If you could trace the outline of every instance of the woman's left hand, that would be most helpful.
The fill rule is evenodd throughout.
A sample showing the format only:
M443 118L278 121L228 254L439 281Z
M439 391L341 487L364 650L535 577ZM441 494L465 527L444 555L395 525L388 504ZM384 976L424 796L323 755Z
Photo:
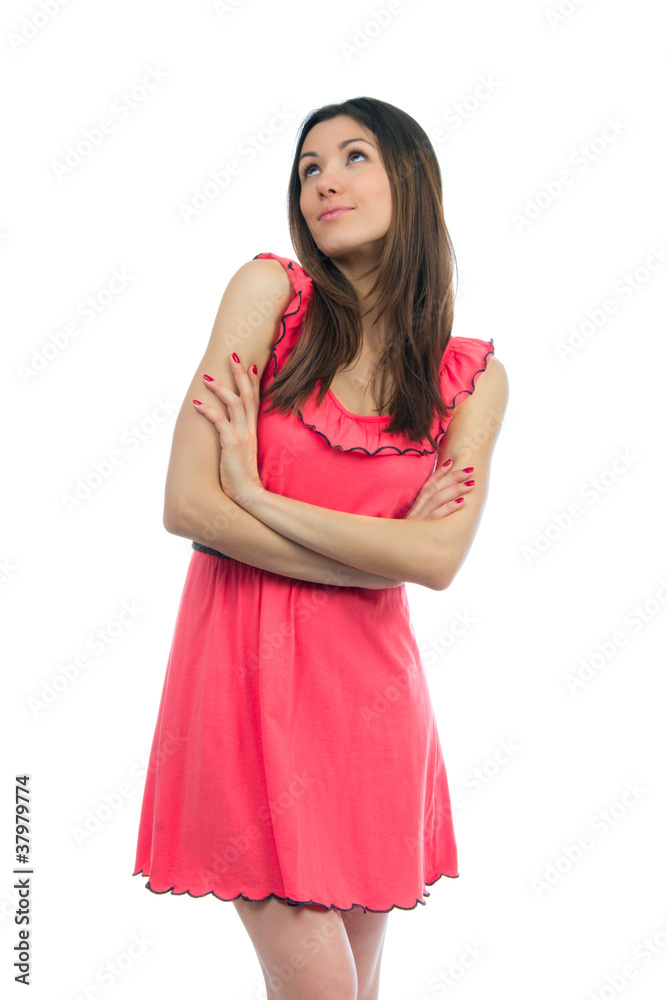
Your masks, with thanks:
M230 363L239 391L239 395L210 375L203 375L203 382L226 406L226 410L204 403L193 403L196 409L212 422L219 434L221 447L220 478L222 489L229 498L242 505L242 499L248 499L258 488L263 489L257 466L257 421L260 403L259 380L255 365L246 371L242 364L230 357Z

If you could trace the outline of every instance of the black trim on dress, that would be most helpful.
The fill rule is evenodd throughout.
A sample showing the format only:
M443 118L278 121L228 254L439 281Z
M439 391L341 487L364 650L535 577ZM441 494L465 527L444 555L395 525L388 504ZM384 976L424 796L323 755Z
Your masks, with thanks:
M416 900L414 905L410 907L405 907L395 904L386 910L375 910L360 903L354 904L348 908L337 907L335 904L327 905L312 900L308 901L296 901L271 893L260 899L252 899L241 893L228 899L218 896L213 890L197 895L192 894L189 889L175 894L173 886L165 890L155 890L150 886L150 882L146 882L145 888L156 894L172 893L174 896L187 894L194 898L201 898L206 895L212 894L221 901L231 901L240 898L250 901L257 901L262 902L272 897L276 898L292 906L305 905L311 905L322 906L328 910L336 909L347 913L357 905L366 912L389 912L395 908L406 910L416 909L417 904L425 905L425 900ZM451 876L441 873L433 881L424 883L428 885L433 885L442 877L459 878L459 875ZM132 874L146 877L141 870ZM430 894L425 890L424 894L427 898Z

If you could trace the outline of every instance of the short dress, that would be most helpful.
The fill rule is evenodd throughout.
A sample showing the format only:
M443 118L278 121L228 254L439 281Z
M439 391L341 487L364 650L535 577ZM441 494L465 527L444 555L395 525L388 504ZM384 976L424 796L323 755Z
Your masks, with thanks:
M258 901L274 896L292 905L315 904L330 909L381 912L424 905L427 888L443 876L460 877L446 770L427 681L410 615L405 586L377 589L301 581L259 569L193 541L164 680L141 805L134 874L147 877L146 888L154 892ZM258 473L267 490L324 508L377 517L402 518L437 465L437 451L424 439L423 446L402 435L383 433L391 416L355 416L329 390L319 408L314 405L318 387L297 415L265 412L269 400L262 398L258 420ZM451 336L439 368L444 401L453 406L471 394L494 349L492 340ZM313 291L313 281L297 261L266 252L254 258L276 258L286 269L295 293L283 315L259 391L275 377L295 346ZM432 431L438 444L449 422L435 415Z

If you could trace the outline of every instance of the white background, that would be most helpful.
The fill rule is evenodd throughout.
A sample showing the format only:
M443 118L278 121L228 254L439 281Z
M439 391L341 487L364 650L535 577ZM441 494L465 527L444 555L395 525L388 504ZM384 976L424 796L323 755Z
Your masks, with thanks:
M33 998L160 995L251 999L264 994L255 951L232 905L213 898L151 894L133 870L143 780L190 544L162 527L162 500L174 418L206 345L224 286L241 263L264 251L295 257L285 226L287 182L299 123L315 106L366 94L411 113L433 140L443 172L445 213L460 267L454 334L493 339L510 382L510 403L498 445L485 515L467 562L447 592L408 586L414 625L424 656L450 783L461 878L439 880L424 906L391 912L383 960L381 1000L478 999L507 994L518 1000L656 998L667 982L664 691L667 554L664 526L665 219L664 46L655 3L590 0L541 2L413 3L205 2L11 2L3 3L1 271L3 282L2 432L3 808L0 897L1 978L14 977L13 776L30 773L33 798ZM181 212L207 180L269 123L278 108L290 122L189 222ZM130 626L38 712L32 706L97 629L111 627L125 601L141 609ZM119 446L126 460L71 512L62 497ZM115 127L78 165L58 176L57 163L106 116ZM83 299L102 296L115 269L132 279L88 324L76 312ZM124 119L110 110L152 70L164 77ZM166 399L172 410L133 452L120 443ZM82 841L75 833L123 785L128 797ZM38 366L51 339L77 318L80 330ZM96 978L101 967L118 960L126 969L110 988ZM135 933L152 942L128 967L122 960ZM594 658L587 679L574 692L566 681ZM458 637L449 631L457 615L473 620ZM577 327L580 345L560 356ZM458 962L472 948L479 957L466 968ZM557 189L563 169L572 183Z

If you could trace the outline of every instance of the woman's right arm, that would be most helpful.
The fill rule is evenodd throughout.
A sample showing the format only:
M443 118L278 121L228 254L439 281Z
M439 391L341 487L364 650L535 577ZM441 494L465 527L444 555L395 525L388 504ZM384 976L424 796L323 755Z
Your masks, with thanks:
M163 520L164 528L171 533L209 546L213 526L218 539L221 529L228 529L224 551L217 542L215 547L229 557L264 570L295 579L331 585L380 589L400 586L402 582L371 574L320 554L285 537L262 523L227 497L220 485L219 470L221 451L218 433L210 421L203 420L191 404L192 397L206 400L206 393L219 405L219 400L202 379L203 373L210 373L236 393L237 387L229 362L230 353L236 352L243 364L255 363L260 379L272 353L273 344L280 333L279 321L294 296L294 289L280 261L265 258L246 262L231 278L222 297L208 345L187 391L176 421L166 481Z

